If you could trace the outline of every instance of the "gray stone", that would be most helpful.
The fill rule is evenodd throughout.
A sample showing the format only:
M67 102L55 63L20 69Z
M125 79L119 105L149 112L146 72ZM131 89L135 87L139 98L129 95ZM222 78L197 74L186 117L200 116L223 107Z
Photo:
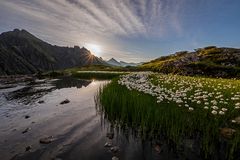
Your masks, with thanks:
M66 104L70 102L68 99L63 100L65 101L60 102L61 105Z
M52 142L53 140L53 136L48 136L50 137L45 137L40 139L39 142L42 144L48 144Z

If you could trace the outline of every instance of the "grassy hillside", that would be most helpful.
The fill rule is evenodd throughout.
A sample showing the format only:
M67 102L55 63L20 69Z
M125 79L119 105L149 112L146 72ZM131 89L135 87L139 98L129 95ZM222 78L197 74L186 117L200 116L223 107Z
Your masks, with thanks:
M240 77L240 49L228 48L218 48L214 46L208 46L210 47L201 48L197 49L193 52L182 51L168 56L164 56L144 64L140 66L141 69L150 70L165 73L171 73L183 75L198 75L218 77Z

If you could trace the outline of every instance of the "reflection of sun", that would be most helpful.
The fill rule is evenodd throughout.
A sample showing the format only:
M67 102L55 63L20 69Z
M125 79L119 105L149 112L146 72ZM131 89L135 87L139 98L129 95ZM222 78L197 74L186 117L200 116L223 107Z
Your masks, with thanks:
M92 86L96 86L97 84L96 80L94 79L93 78L90 84Z
M94 85L96 85L96 83L95 79L92 79L92 80L91 84Z
M92 44L86 44L86 48L90 50L92 54L94 54L96 56L100 56L102 51L102 50L100 45Z

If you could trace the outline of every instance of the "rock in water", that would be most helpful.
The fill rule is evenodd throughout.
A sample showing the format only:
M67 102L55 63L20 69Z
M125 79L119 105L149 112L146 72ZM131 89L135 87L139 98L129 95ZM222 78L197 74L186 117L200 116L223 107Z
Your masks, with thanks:
M53 140L53 136L48 136L50 137L45 137L40 139L39 142L42 144L48 144L52 142Z
M232 138L232 137L236 131L235 129L229 128L221 128L220 131L221 135L225 138L229 138L228 139Z
M51 160L63 160L60 158L54 157L56 158L52 158Z
M110 142L106 142L104 146L105 147L112 147L112 143Z
M112 146L110 150L114 153L116 153L120 150L118 146L114 146L113 148Z
M154 147L155 151L159 154L161 152L161 148L160 145L156 144Z
M24 149L27 151L31 150L33 148L30 146L28 146Z
M106 137L110 139L113 139L114 137L114 133L112 132L108 132L110 133L107 133Z
M23 132L22 130L22 134L24 134L28 132L31 128L26 128Z
M240 124L240 116L238 117L237 117L234 119L237 124Z
M119 160L119 158L115 156L111 158L113 159L111 160Z
M45 101L41 100L37 102L40 104L45 103L43 102Z
M28 115L26 115L25 118L26 119L30 118L30 116Z
M66 104L70 102L68 99L66 99L59 104Z

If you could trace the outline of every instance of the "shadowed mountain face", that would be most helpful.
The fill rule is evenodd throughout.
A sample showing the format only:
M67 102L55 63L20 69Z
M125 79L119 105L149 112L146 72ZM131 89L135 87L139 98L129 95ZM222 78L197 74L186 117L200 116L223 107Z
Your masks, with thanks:
M105 64L105 62L99 58L92 55L90 51L85 48L79 48L77 45L72 48L68 47L64 47L54 46L43 41L37 38L25 30L20 30L16 29L13 31L7 32L0 34L0 75L9 74L30 74L35 73L41 71L45 71L53 69L63 69L67 68L87 65L96 64Z

